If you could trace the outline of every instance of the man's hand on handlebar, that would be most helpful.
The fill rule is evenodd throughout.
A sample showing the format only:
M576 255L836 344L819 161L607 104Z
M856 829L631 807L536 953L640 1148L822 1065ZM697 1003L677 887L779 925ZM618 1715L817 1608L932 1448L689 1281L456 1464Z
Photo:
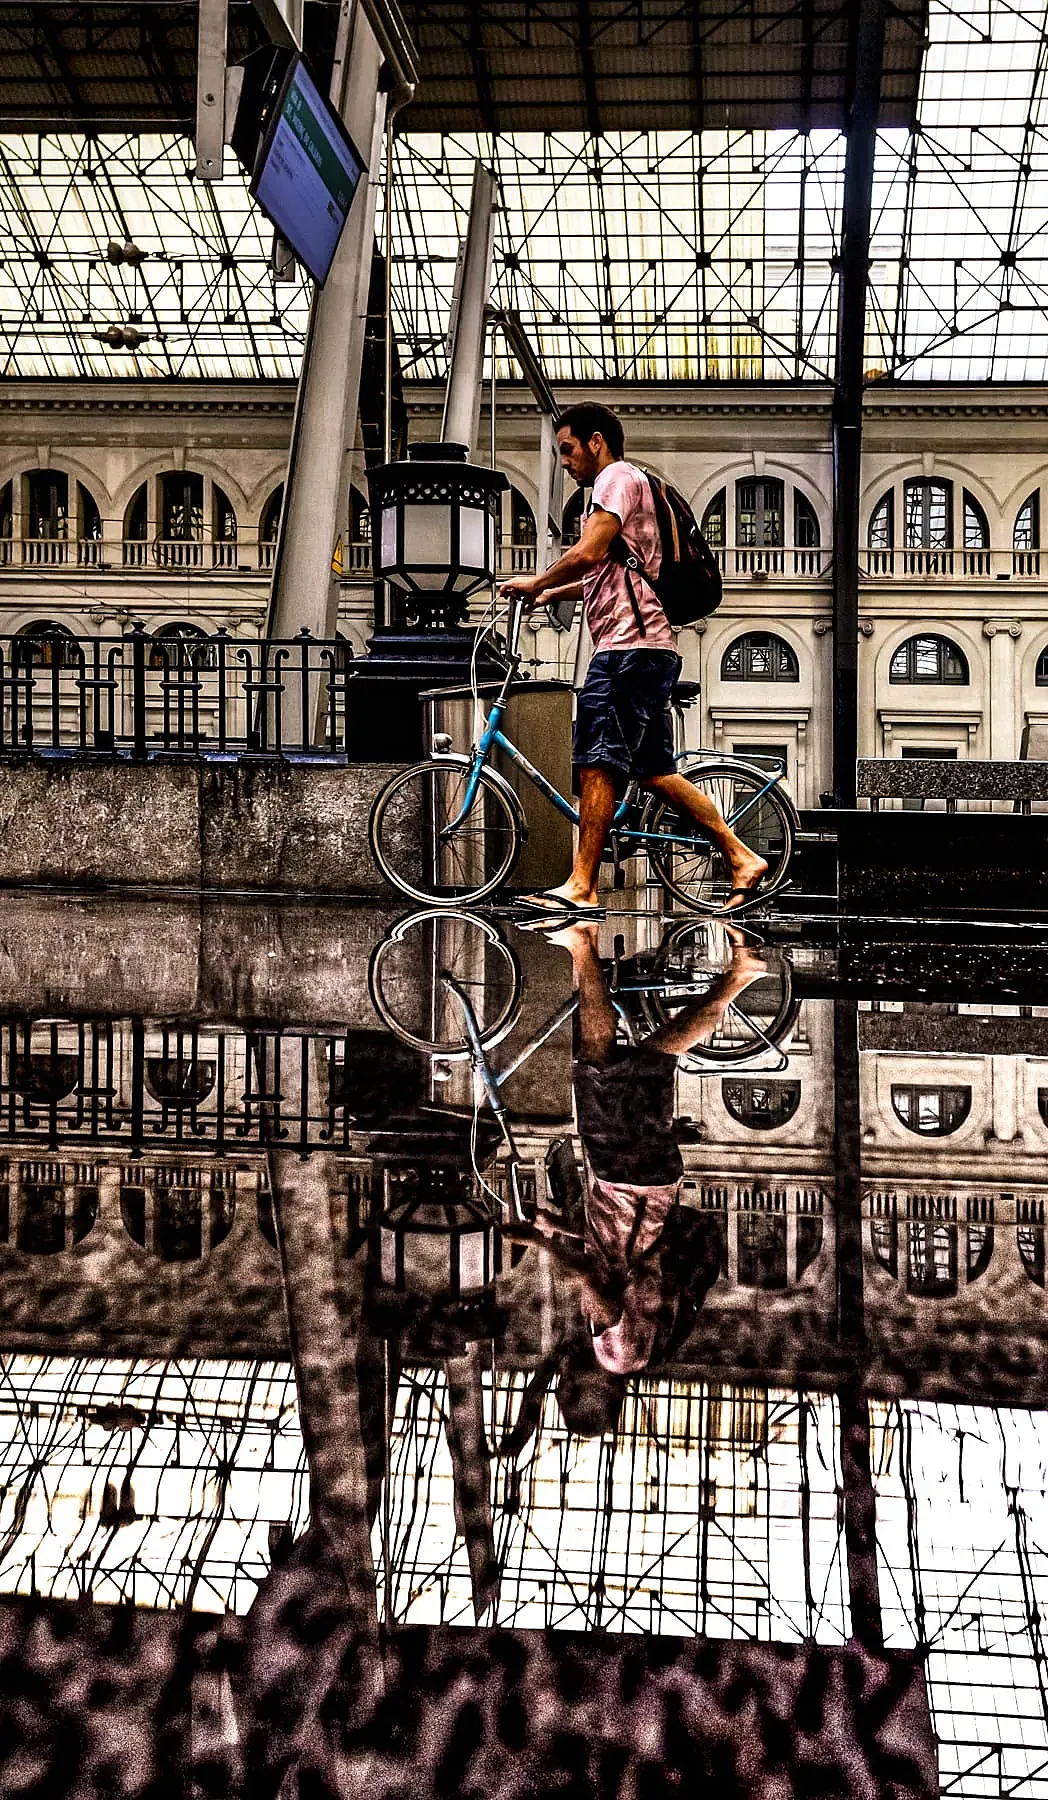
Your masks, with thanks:
M499 598L506 600L520 600L529 612L536 606L545 603L545 597L540 594L539 587L542 577L538 575L519 575L502 584L499 590Z

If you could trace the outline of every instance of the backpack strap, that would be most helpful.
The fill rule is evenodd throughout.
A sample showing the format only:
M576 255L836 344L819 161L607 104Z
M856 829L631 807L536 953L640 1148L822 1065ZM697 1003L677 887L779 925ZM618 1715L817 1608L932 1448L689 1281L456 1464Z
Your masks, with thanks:
M642 572L640 561L629 548L623 536L620 532L612 541L607 554L623 569L626 586L637 630L642 639L647 637L646 625L640 609L632 577L632 571Z

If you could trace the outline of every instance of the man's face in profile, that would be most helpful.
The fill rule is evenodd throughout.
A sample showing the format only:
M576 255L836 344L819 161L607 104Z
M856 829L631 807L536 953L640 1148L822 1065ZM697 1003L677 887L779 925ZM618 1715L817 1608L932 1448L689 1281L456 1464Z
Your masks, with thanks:
M566 427L556 434L562 467L581 486L591 485L598 471L598 456L605 439L599 434L595 434L586 444L582 443Z

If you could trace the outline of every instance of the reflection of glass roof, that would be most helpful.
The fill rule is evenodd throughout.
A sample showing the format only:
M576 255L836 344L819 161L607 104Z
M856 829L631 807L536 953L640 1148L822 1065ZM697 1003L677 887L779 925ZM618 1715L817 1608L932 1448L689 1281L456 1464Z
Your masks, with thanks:
M554 381L817 379L832 375L843 140L832 133L657 132L586 135L428 136L406 132L395 147L394 291L405 374L441 377L458 239L465 227L474 157L484 155L500 172L504 202L496 235L496 303L518 310ZM190 145L177 137L65 136L0 138L0 367L5 373L291 377L297 372L308 304L308 284L273 282L270 228L252 207L239 171L213 189L189 179ZM1009 0L932 0L917 131L882 133L878 154L866 366L870 372L947 379L1044 380L1048 374L1048 336L1042 323L1048 272L1041 241L1048 219L1045 80L1048 61L1048 4L1024 12ZM129 239L149 253L138 269L107 261L107 245ZM97 334L116 324L144 334L138 351L104 345Z

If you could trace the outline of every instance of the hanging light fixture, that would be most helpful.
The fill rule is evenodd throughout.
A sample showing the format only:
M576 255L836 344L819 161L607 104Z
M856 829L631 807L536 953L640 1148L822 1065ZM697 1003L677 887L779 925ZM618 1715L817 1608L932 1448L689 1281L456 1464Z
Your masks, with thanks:
M465 447L460 444L425 442L411 446L408 460L389 463L368 472L374 573L403 592L420 618L444 622L463 615L469 595L495 578L499 531L500 496L509 483L502 472L469 464Z

